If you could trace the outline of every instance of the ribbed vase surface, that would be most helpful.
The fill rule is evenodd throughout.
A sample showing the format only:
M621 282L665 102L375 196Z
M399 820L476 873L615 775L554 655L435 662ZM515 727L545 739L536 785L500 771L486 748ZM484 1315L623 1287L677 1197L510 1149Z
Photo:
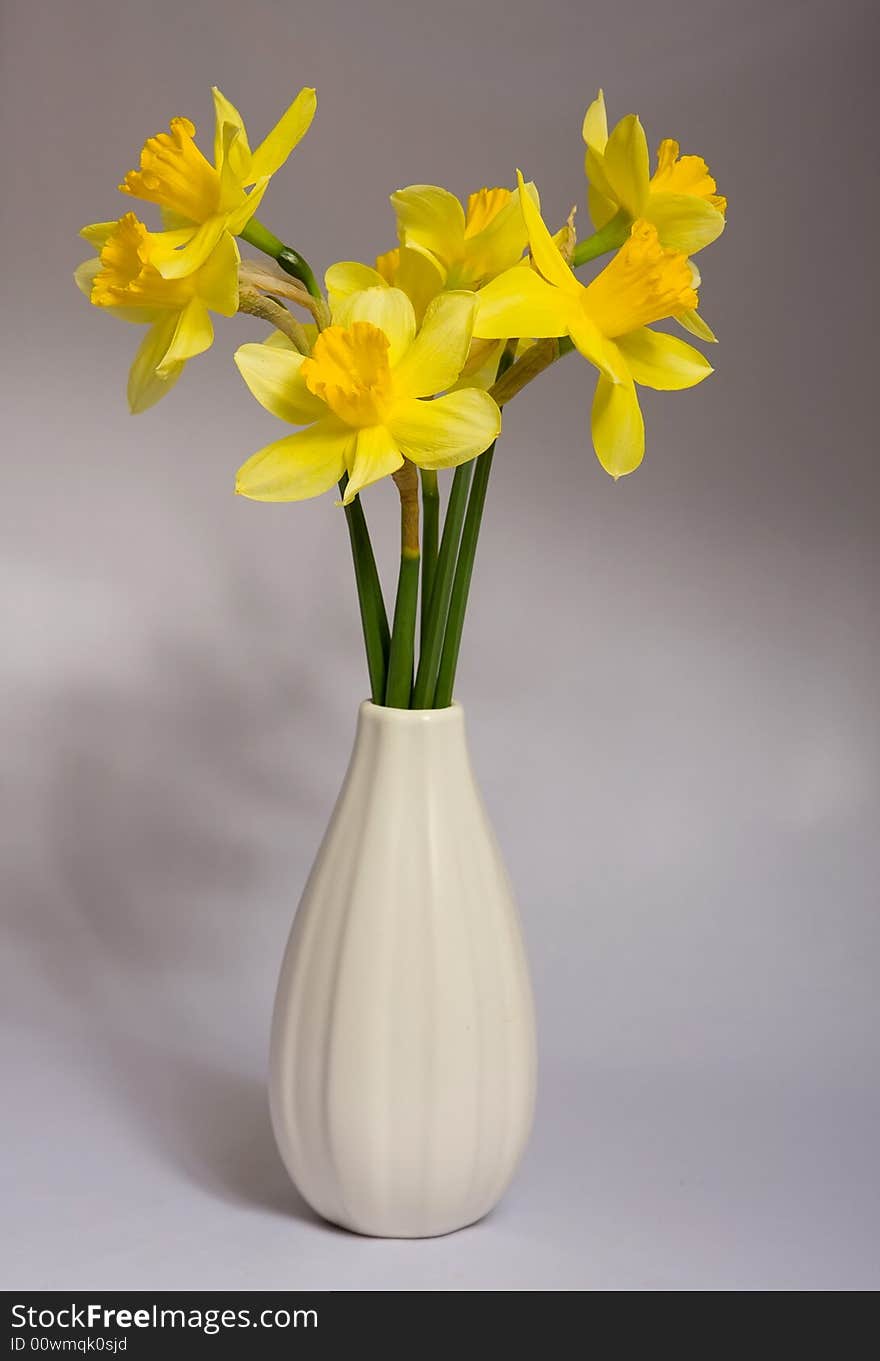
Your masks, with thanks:
M326 1219L365 1235L416 1238L444 1234L478 1220L498 1202L514 1173L531 1129L535 1084L534 1010L521 931L507 876L471 768L461 707L412 712L367 704L362 704L348 773L296 915L278 985L272 1029L270 1087L273 1126L281 1155L301 1195Z

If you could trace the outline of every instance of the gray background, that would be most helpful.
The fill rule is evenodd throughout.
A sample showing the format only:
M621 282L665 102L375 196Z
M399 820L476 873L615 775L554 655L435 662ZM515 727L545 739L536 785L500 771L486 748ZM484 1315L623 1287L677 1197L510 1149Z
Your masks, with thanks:
M868 4L708 0L341 4L5 0L2 67L4 270L3 702L4 1134L4 1285L36 1288L863 1289L878 1287L877 581L875 104L869 99L876 33ZM209 138L211 82L239 103L256 139L303 83L319 87L318 119L260 215L323 268L336 258L368 258L394 243L388 191L420 179L467 191L531 174L553 219L583 200L581 115L601 82L614 117L639 109L653 145L665 134L706 155L731 203L728 233L704 257L703 311L719 331L715 377L690 394L645 394L648 454L638 474L614 486L588 445L589 372L571 358L510 408L495 468L458 689L468 712L474 760L521 898L540 1011L542 1081L535 1139L513 1190L486 1223L448 1239L415 1244L362 1241L316 1223L295 1198L272 1147L263 1094L266 1039L275 975L297 897L344 771L364 675L343 521L331 498L297 507L254 505L231 495L235 467L278 429L246 394L229 357L259 324L234 318L158 410L131 420L122 397L136 332L90 311L71 283L80 224L124 210L114 187L148 134L185 111ZM396 498L386 483L365 497L390 575Z

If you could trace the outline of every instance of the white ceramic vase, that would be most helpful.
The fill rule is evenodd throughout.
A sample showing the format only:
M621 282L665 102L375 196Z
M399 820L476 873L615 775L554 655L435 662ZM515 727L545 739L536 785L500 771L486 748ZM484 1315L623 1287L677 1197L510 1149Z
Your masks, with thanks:
M480 1219L497 1203L511 1180L531 1130L535 1083L534 1009L521 933L506 873L472 773L461 707L416 712L362 704L348 773L299 907L281 970L273 1021L270 1063L271 1112L280 1153L299 1192L324 1218L362 1234L389 1237L426 1237L448 1233Z

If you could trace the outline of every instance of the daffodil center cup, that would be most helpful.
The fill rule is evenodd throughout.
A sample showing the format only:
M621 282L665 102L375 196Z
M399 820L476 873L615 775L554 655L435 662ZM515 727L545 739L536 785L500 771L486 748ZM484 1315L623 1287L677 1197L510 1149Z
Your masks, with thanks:
M148 139L142 149L139 171L129 171L119 187L123 192L173 211L194 224L202 222L218 211L221 191L220 177L215 167L208 162L194 141L195 127L189 119L178 117L171 120L169 133L162 133Z
M611 338L627 334L641 327L696 307L698 300L691 269L684 253L663 248L660 244L656 227L645 220L636 220L631 230L631 235L605 268L584 290L582 297L584 309L603 334Z
M307 387L341 419L350 425L359 428L382 424L393 395L392 378L389 357L390 342L386 334L371 323L359 321L348 327L330 326L319 334L311 356L302 362L301 373Z
M444 286L450 290L459 289L476 290L497 273L497 243L479 239L482 233L487 231L510 202L512 195L508 188L483 188L469 196L465 213L464 233L457 251L446 260L447 278Z
M469 195L465 217L465 239L472 238L491 224L510 200L512 195L509 189L500 187L482 189Z
M163 279L153 262L155 254L155 236L131 213L126 213L105 243L100 256L101 268L94 281L90 301L99 306L148 306L174 310L184 305L193 294L193 280L189 278L169 282Z
M717 194L717 186L704 159L695 155L680 156L679 143L671 138L660 141L657 154L657 168L650 182L651 191L689 195L706 200L722 213L726 213L727 201L725 197Z

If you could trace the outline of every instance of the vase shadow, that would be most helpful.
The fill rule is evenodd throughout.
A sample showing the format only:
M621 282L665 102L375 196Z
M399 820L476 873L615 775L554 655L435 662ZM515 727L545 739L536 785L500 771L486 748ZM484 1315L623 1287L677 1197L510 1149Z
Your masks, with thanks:
M253 1208L325 1227L325 1222L311 1209L292 1184L278 1152L272 1132L265 1077L233 1070L177 1052L141 1050L127 1040L116 1055L114 1086L123 1097L141 1138L193 1185L231 1205Z
M74 1063L93 1074L119 1104L136 1140L146 1141L191 1182L228 1201L322 1223L296 1194L275 1148L259 1057L268 1041L268 1007L284 936L333 794L333 762L315 759L329 736L345 747L333 695L310 664L278 637L277 613L248 595L239 600L229 591L229 618L203 634L143 626L136 668L99 667L75 680L48 672L18 681L8 742L20 765L18 800L11 801L0 880L4 908L0 957L8 963L0 989L0 1008L31 1034L38 1054L69 1033ZM328 650L335 654L339 641L331 629Z

